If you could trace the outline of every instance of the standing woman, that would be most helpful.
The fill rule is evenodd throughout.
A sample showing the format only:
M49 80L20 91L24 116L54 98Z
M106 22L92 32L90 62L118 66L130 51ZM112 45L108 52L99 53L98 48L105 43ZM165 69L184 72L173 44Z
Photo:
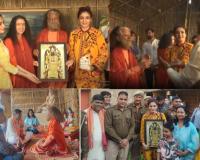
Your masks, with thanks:
M153 148L149 148L151 147L149 146L145 143L145 120L164 120L162 121L166 122L166 118L164 114L157 111L158 110L158 106L156 100L152 99L151 98L148 102L148 111L144 114L142 118L141 123L140 138L141 142L144 152L144 159L147 160L152 160L156 159L157 155L157 149Z
M174 46L172 47L170 53L171 51L170 64L178 72L182 70L189 61L191 51L193 47L194 46L190 43L186 42L186 29L182 26L177 26L174 28L175 42L176 42Z
M4 37L4 42L7 47L9 50L10 56L10 60L13 65L18 65L23 68L27 70L33 74L35 74L34 68L33 66L32 47L31 33L29 25L24 16L19 15L14 17L13 17L10 24L8 32L5 38ZM13 87L16 88L33 88L37 86L31 82L28 81L22 77L15 75L16 76L12 76Z
M108 50L107 45L103 36L101 32L90 25L92 25L92 13L90 7L86 6L88 7L80 7L77 15L80 27L71 32L69 43L70 44L70 48L69 59L72 60L67 63L68 67L72 66L73 63L75 67L75 83L77 88L99 88L103 87L104 75L105 74L103 74L108 57Z
M17 65L15 66L10 63L10 58L9 51L5 45L4 44L2 40L0 40L0 79L0 89L5 89L12 88L12 84L9 73L10 74L17 75L26 78L35 83L39 83L39 81L35 75L31 73ZM5 31L5 27L3 17L4 16L0 15L0 34L3 34ZM28 81L27 79L26 81Z
M173 135L176 140L178 143L179 144L177 154L179 155L180 159L181 160L193 160L196 152L198 150L199 146L199 136L195 126L193 124L190 120L186 113L185 108L182 106L178 106L176 110L176 119L174 124L174 128Z
M163 61L163 60L169 63L170 63L170 59L171 53L170 51L173 46L174 46L175 42L175 38L173 33L169 32L170 33L165 33L161 38L159 42L157 53L158 55L158 61L159 66L157 70L156 69L155 82L156 88L172 88L172 84L167 74L167 70L164 62Z

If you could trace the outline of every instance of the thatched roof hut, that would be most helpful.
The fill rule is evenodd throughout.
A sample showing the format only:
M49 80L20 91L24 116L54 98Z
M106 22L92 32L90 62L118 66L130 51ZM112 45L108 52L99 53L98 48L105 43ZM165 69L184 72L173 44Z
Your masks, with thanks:
M33 109L35 113L36 112L40 109L41 105L45 103L49 94L49 89L14 89L13 91L12 89L11 100L11 110L18 108L18 109L22 110L23 116L27 115L28 109ZM75 119L75 124L78 125L79 106L78 105L78 90L74 89L60 89L56 90L52 90L55 97L55 101L54 106L58 107L61 112L64 113L65 110L70 107L73 111L75 113L76 121ZM41 112L41 116L45 119L44 115ZM40 116L39 113L38 116Z
M147 27L151 27L155 29L156 36L159 38L162 34L171 30L177 25L180 24L184 26L188 29L188 37L189 39L194 35L200 32L200 22L199 18L200 12L199 13L200 5L200 1L196 0L139 0L111 0L109 8L110 8L110 17L112 26L120 25L124 25L129 27L135 31L139 35L140 41L140 46L144 42L145 38L145 30Z

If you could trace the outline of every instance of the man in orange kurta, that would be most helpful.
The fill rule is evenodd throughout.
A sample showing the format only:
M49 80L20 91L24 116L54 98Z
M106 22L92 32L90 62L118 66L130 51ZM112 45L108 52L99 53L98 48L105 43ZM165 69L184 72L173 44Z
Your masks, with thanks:
M36 47L39 48L39 44L45 42L56 42L65 43L67 48L68 48L68 37L67 33L63 30L61 28L61 14L58 10L52 9L48 11L45 18L45 23L46 21L44 28L39 34L36 41ZM61 88L66 87L67 83L67 81L65 82L45 82L41 84L41 87L50 88ZM38 56L38 52L37 49L34 53L35 56Z
M110 74L111 88L124 88L122 89L129 88L141 88L142 86L141 78L144 70L145 68L149 67L150 63L151 63L150 59L142 58L142 62L140 65L137 61L134 55L130 50L132 44L131 37L131 33L129 28L125 27L119 27L112 31L117 32L114 34L118 34L119 35L115 35L117 40L117 46L113 47L113 49L111 53L111 61Z

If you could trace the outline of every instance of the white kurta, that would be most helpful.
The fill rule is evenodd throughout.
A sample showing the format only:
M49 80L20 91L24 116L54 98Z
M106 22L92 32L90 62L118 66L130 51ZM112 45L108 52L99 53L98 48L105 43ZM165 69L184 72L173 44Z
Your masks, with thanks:
M11 144L14 145L14 144L18 144L19 140L19 138L17 134L15 132L12 122L12 118L10 118L7 120L7 124L6 137L6 141Z
M146 54L147 54L151 57L152 61L153 66L154 65L157 65L158 63L157 51L158 47L159 40L158 39L154 39L152 42L148 41L145 42L142 47L142 51L143 55Z
M99 115L95 112L93 110L93 116L94 120L93 125L94 123L93 134L93 148L89 150L88 156L87 160L105 160L105 155L102 144L102 132L100 122Z

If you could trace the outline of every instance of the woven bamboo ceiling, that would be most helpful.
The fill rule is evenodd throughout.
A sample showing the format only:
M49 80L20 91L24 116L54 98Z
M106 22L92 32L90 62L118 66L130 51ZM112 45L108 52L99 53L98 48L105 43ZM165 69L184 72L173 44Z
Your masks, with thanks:
M111 0L110 7L109 6L111 14L112 13L116 13L129 18L136 22L144 21L145 20L155 15L164 13L164 12L173 7L180 5L184 3L186 4L188 0ZM198 4L199 7L200 5L200 1L198 0L191 0L193 1L192 3Z

